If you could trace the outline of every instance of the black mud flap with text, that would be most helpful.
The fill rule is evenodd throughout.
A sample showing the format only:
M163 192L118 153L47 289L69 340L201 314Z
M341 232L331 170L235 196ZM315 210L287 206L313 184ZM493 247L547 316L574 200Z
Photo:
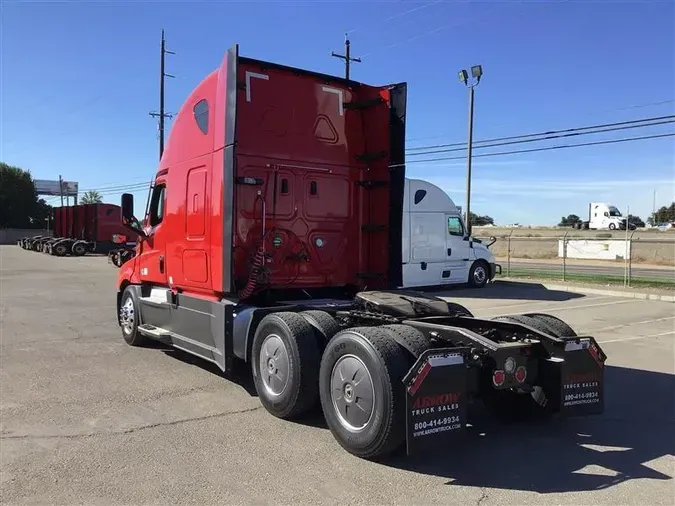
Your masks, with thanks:
M406 447L408 455L446 447L455 438L463 433L466 426L468 370L464 356L469 350L463 348L430 349L422 353L403 380L406 390Z
M582 337L565 343L564 354L561 358L549 358L540 370L540 376L546 377L551 389L552 398L550 400L558 405L559 413L563 416L577 416L596 415L604 412L604 364L606 357L602 351L592 338Z
M604 412L604 364L605 358L604 354L593 340L585 337L576 342L572 341L566 343L561 382L561 413L566 416L579 416L600 414Z

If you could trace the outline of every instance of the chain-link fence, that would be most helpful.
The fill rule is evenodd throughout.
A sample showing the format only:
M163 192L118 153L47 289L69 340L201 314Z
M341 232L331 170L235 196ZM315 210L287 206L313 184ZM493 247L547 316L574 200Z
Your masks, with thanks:
M490 248L502 267L502 276L544 278L565 281L579 281L628 286L647 286L675 288L675 233L666 233L635 231L567 231L555 236L540 230L514 229L506 233L491 235L497 239ZM486 229L476 234L487 239Z

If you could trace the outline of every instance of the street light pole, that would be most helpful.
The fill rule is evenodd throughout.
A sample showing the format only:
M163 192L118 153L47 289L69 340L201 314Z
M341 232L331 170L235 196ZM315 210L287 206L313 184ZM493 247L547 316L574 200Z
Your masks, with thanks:
M468 235L471 236L472 227L470 219L470 203L471 189L472 167L472 149L473 127L474 97L474 86L469 86L469 113L468 126L467 159L466 190L466 201L465 222L467 227Z
M469 89L469 107L468 130L467 155L466 193L466 207L464 217L469 237L471 235L472 227L470 219L470 205L471 189L472 167L472 150L473 128L474 102L474 89L480 81L482 74L482 65L471 66L471 73L475 80L474 84L469 84L468 79L468 73L465 69L459 72L459 78Z

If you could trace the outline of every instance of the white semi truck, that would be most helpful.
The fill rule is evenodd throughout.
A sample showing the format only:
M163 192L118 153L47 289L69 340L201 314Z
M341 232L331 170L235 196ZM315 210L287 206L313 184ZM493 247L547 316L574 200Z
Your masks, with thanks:
M579 229L604 230L626 230L627 217L623 217L617 206L607 203L589 203L588 220L579 222L574 224L574 228ZM633 224L628 224L631 231L637 227Z
M459 209L448 195L440 188L424 180L406 178L403 211L403 288L426 287L468 283L470 286L481 287L493 279L497 272L501 273L501 267L496 264L495 257L488 248L494 241L487 245L478 239L469 236Z

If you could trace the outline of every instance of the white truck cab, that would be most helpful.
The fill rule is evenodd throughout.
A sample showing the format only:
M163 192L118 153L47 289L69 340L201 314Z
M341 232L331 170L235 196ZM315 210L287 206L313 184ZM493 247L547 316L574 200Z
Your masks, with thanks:
M496 264L494 256L487 246L477 239L469 237L459 209L448 195L440 188L424 180L406 178L405 183L403 218L403 288L440 286L445 285L467 283L472 286L482 287L493 278L500 267Z
M608 229L612 230L619 229L625 229L626 225L625 219L622 215L618 208L613 205L606 203L590 203L589 208L589 228L595 230L604 230Z

